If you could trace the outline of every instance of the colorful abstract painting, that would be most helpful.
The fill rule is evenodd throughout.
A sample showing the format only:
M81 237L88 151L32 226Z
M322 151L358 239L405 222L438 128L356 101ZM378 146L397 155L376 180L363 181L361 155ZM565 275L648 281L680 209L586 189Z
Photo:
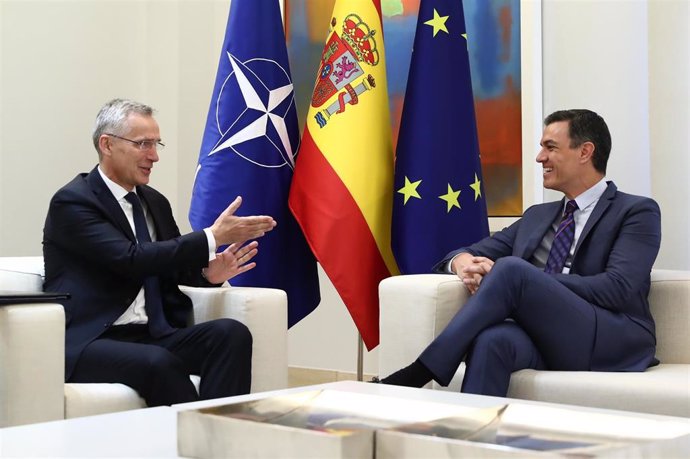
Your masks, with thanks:
M473 89L485 188L490 216L517 216L522 214L522 163L520 37L520 0L463 0L465 14ZM286 0L286 13L288 48L300 124L303 125L313 90L315 69L318 68L334 0ZM382 0L390 109L394 146L397 140L420 0Z

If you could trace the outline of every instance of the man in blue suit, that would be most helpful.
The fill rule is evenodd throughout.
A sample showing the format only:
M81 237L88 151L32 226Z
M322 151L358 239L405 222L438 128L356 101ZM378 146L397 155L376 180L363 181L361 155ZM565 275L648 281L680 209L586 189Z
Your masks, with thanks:
M499 396L507 395L511 372L523 369L590 371L642 371L658 362L655 358L655 328L647 300L650 287L650 272L660 246L660 209L653 199L621 193L614 184L604 180L612 139L605 121L597 114L588 110L563 110L547 116L536 162L542 163L544 187L565 193L564 200L531 206L515 224L477 243L450 253L433 269L458 275L471 293L470 298L445 329L412 364L383 379L383 383L420 387L432 380L447 386L464 358L466 365L462 392Z
M276 225L269 216L238 217L234 215L241 202L238 197L209 228L180 236L168 199L147 185L162 142L152 108L134 101L115 99L104 105L97 116L93 136L100 163L89 173L80 174L57 192L51 200L44 230L45 290L71 292L71 299L64 303L66 318L66 381L78 383L122 383L135 389L150 407L247 393L250 389L252 338L248 329L236 320L224 319L187 327L192 301L179 290L178 285L213 286L253 267L251 260L256 253L256 241L243 245L245 241L259 237ZM199 395L189 378L190 373L201 375ZM230 244L223 252L216 254L216 247Z

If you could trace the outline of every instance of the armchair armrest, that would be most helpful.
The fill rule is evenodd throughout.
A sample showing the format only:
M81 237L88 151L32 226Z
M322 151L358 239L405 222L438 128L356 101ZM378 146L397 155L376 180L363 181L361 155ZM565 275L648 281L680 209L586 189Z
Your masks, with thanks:
M13 291L36 292L42 292L43 279L41 274L28 271L21 271L10 265L9 267L3 267L4 260L0 256L0 290Z
M690 364L690 271L665 270L653 269L651 275L651 288L649 298L651 312L656 324L657 348L656 354L662 363Z
M63 307L59 304L36 303L32 304L8 305L0 307L0 397L0 427L61 419L64 417L64 363L65 319Z
M446 274L419 274L389 277L379 284L380 308L379 374L386 376L396 370L413 362L431 341L440 333L469 297L469 293L457 276Z
M221 318L231 318L239 321L248 327L253 337L252 364L252 392L256 392L287 388L287 297L284 291L276 289L245 287L231 287L209 288L180 286L181 291L191 298L194 306L194 324Z

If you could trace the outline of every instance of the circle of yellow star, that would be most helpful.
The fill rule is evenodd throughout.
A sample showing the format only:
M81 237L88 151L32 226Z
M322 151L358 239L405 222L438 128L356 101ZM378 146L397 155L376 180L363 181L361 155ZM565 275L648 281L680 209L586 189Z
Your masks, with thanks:
M449 17L450 16L440 16L435 8L434 8L433 12L435 17L423 23L433 27L433 36L435 37L439 31L443 31L448 34L448 30L445 24Z
M400 193L404 195L404 201L403 205L405 205L412 196L416 198L421 199L421 197L417 191L417 188L420 184L422 180L419 180L415 182L410 182L409 178L405 175L405 183L403 187L396 192Z
M461 190L456 190L458 191L453 190L450 184L448 184L447 189L447 193L438 197L447 202L447 213L449 213L453 207L461 208L458 200Z
M470 188L474 190L475 194L475 202L480 196L481 198L481 182L478 178L476 172L474 176L475 178L474 183L470 184Z

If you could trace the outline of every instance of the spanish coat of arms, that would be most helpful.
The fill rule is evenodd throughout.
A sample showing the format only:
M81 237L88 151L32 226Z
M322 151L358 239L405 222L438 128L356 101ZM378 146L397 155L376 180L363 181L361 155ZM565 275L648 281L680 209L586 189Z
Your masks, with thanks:
M369 90L375 89L375 80L371 74L366 75L361 64L375 66L379 63L379 54L374 36L376 31L371 29L357 14L348 14L342 24L342 31L339 36L336 30L332 30L323 52L319 72L311 102L312 107L318 108L330 102L327 106L316 113L315 119L321 128L326 126L328 119L335 114L344 112L347 104L354 105L358 103L360 95ZM333 17L331 25L336 26L337 22Z

